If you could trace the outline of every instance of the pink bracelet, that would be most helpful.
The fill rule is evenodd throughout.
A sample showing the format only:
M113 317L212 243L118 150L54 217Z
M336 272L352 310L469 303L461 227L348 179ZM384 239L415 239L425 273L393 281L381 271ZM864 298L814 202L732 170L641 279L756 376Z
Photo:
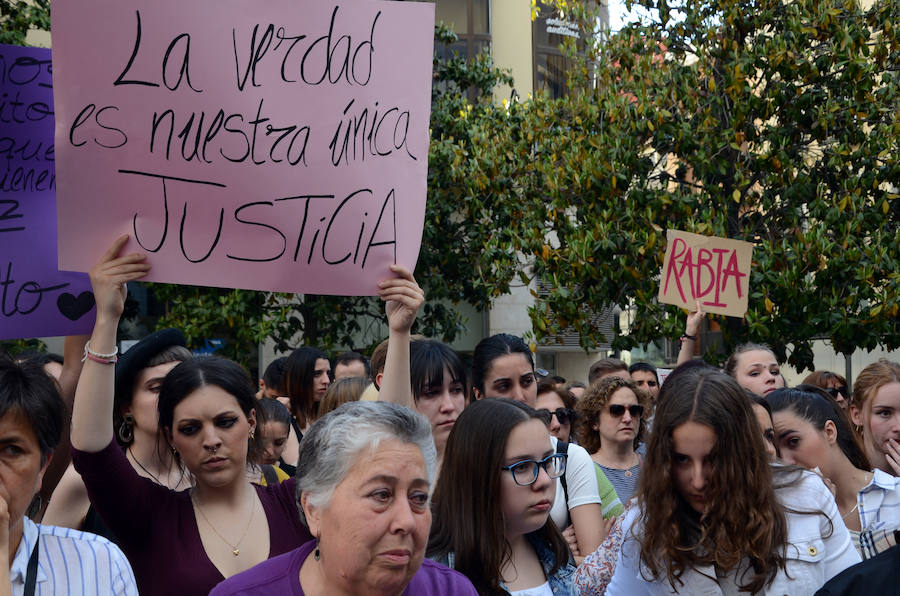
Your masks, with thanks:
M115 364L118 360L118 347L116 347L112 353L107 354L95 352L89 348L89 341L85 343L84 351L84 355L81 361L84 362L88 359L95 362L103 364Z

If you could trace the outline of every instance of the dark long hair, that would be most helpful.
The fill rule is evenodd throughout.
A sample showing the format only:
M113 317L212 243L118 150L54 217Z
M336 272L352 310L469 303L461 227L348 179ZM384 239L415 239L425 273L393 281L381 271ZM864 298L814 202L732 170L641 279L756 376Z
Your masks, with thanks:
M773 391L765 399L769 402L773 413L786 410L809 422L816 430L823 431L827 421L832 421L837 431L837 443L843 453L855 468L867 471L871 469L870 463L858 439L851 426L848 416L832 396L816 385L801 384L794 388L786 388Z
M195 391L207 386L217 386L235 398L242 412L248 417L257 407L254 385L248 373L238 364L228 359L212 356L188 359L174 367L165 377L160 388L158 403L159 428L172 432L175 407ZM254 462L259 461L261 449L259 440L250 440L248 448L248 461Z
M510 399L488 399L476 401L462 412L449 436L441 471L433 497L433 520L427 552L428 557L439 558L454 552L454 568L470 579L481 595L508 594L500 586L502 564L512 555L505 537L505 524L502 511L501 476L507 440L514 427L538 416L532 408ZM551 574L567 562L570 556L566 542L550 518L543 526L529 536L546 544L555 557Z
M453 349L439 341L427 339L410 342L410 365L412 393L415 401L431 387L444 385L444 368L448 370L451 375L452 381L462 384L464 393L468 392L466 370L460 357Z
M327 354L316 348L304 346L295 350L287 357L284 376L284 389L290 399L291 411L301 428L305 428L314 421L317 416L318 405L315 400L314 379L316 361L320 359L328 360Z
M735 569L745 559L749 561L746 572L739 577L742 591L759 592L773 580L779 569L785 569L784 549L787 537L787 524L784 507L777 501L772 474L757 421L743 390L732 377L709 366L692 366L673 372L662 385L638 490L644 524L641 546L641 561L652 578L665 577L675 590L684 571L697 567L712 565L724 571ZM713 469L704 494L710 508L702 515L695 512L679 493L672 474L674 448L672 432L687 421L711 427L716 436L716 443L709 457Z
M524 356L533 369L534 364L531 350L520 337L504 333L494 335L482 340L477 344L473 354L472 371L472 386L477 389L483 394L485 393L484 380L490 370L494 360L504 355L518 353Z

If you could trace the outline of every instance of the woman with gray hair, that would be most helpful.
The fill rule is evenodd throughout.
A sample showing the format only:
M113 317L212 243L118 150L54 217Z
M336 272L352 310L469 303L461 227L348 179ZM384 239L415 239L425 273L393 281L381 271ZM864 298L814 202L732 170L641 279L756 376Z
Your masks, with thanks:
M262 563L219 584L209 596L240 594L370 594L389 595L412 594L477 594L473 586L463 575L423 558L431 524L430 493L435 473L437 456L428 419L408 408L387 402L348 402L316 421L302 438L296 478L299 515L315 539L292 551Z

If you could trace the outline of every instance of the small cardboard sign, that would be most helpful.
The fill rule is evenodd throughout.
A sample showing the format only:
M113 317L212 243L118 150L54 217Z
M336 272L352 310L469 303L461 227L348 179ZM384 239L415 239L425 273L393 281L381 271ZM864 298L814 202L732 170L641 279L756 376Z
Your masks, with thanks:
M742 241L706 236L671 229L667 231L667 249L661 273L658 298L660 302L680 306L691 311L696 311L698 300L705 312L741 317L746 313L748 305L749 281L752 259L753 244Z
M336 295L375 295L379 279L393 276L388 265L396 262L414 269L424 226L432 78L434 4L427 2L284 0L249 2L242 0L81 0L55 4L52 14L59 192L59 260L62 268L86 272L116 237L126 232L132 238L124 250L145 252L153 268L147 280L185 284Z
M0 339L26 338L88 333L94 322L94 299L87 274L60 272L57 267L56 180L55 170L54 125L50 49L0 45Z

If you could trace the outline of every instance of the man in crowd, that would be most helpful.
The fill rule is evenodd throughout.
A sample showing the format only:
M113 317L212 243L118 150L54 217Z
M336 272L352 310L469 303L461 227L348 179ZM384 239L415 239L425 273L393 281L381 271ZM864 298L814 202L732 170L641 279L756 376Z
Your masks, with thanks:
M627 380L631 380L627 364L618 358L608 357L594 362L589 369L589 384L593 384L603 378L611 376L617 376Z
M660 387L657 371L654 366L646 362L636 362L629 367L628 371L636 385L648 393L652 402L655 403Z
M357 352L344 352L335 360L334 367L334 381L346 377L362 377L364 378L369 376L369 365L365 357L361 354Z

